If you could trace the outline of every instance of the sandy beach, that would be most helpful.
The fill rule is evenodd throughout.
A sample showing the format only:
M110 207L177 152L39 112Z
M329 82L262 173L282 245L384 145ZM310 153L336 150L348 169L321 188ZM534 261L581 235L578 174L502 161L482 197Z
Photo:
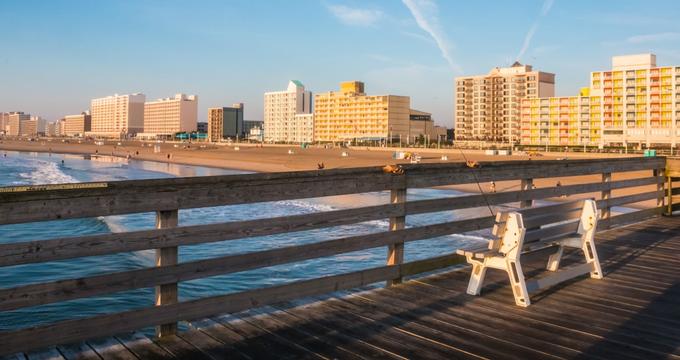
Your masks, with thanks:
M273 172L311 170L316 170L322 162L325 169L374 166L409 163L409 160L398 160L391 158L395 149L420 154L423 163L462 162L466 160L472 160L480 162L536 159L547 160L569 157L570 159L583 158L622 157L627 155L611 154L556 153L545 153L538 157L523 155L499 156L485 155L483 151L451 149L424 149L336 148L312 147L304 148L294 145L266 145L262 146L254 144L216 145L197 143L168 143L158 144L151 142L106 142L100 146L91 141L69 140L63 143L61 139L43 139L36 141L11 140L3 139L0 143L0 150L12 150L16 151L111 155L125 158L190 165L196 165L259 172ZM537 188L554 186L558 181L564 185L601 181L600 175L590 175L573 177L536 179L534 184ZM447 187L457 190L472 193L492 191L489 183L476 184L472 183ZM648 186L613 191L613 197L655 190ZM496 192L518 190L519 181L496 182ZM615 174L612 180L649 176L648 172ZM635 204L641 207L653 206L653 201ZM599 193L577 195L580 197L599 197ZM159 151L155 152L155 145L160 145ZM442 156L447 156L449 160L442 160Z

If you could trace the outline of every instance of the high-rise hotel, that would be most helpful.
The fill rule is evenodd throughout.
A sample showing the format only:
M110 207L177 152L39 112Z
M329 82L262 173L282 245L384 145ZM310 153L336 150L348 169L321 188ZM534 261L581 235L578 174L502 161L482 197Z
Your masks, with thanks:
M144 94L135 93L128 95L115 95L91 100L91 134L98 136L109 137L118 137L132 135L143 131L144 121L144 105L146 98Z
M365 93L363 81L348 81L340 84L340 91L317 94L315 98L314 123L314 141L327 142L355 140L374 141L401 141L405 143L411 143L421 136L436 142L439 135L445 134L445 129L435 126L430 113L410 109L410 97L393 95L369 95Z
M486 143L518 143L520 136L520 103L522 99L554 96L555 74L533 70L531 65L525 65L515 62L511 67L503 68L495 68L485 75L457 77L455 81L455 140L459 142L477 142L482 141Z
M310 91L306 91L304 86L300 81L294 80L290 80L286 91L268 92L264 94L264 136L266 141L281 142L292 142L297 143L310 142L314 141L314 118L312 114L312 95Z
M357 81L348 81L340 84L340 91L323 93L315 95L315 141L344 141L354 139L387 139L391 133L398 138L401 134L406 142L408 138L410 98L406 96L384 95L367 95L364 91L364 83Z
M60 135L67 136L83 136L87 132L91 132L91 115L85 112L80 113L82 114L74 115L67 115L60 123L60 128L55 128L55 133L59 132Z
M189 133L197 130L198 104L198 97L195 95L187 95L180 93L172 97L160 99L144 103L143 120L143 133L138 135L138 137L149 138L173 138L176 133L183 132Z
M593 146L676 147L678 143L677 139L680 134L680 66L657 66L655 54L641 54L612 57L612 70L591 72L590 86L581 90L580 96L552 97L523 100L522 105L522 131L521 144L528 145Z

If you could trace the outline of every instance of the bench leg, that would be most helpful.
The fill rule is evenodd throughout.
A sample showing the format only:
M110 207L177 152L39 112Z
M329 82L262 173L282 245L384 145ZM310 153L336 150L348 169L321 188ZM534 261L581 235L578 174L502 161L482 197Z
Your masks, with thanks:
M560 263L563 253L563 246L558 246L558 250L553 254L549 257L546 268L550 271L557 271L559 267Z
M467 294L474 295L479 295L481 291L487 268L487 267L482 264L476 263L472 263L472 271L467 290Z
M592 264L592 269L594 270L590 272L591 278L599 279L603 279L603 274L599 260L593 240L585 240L583 243L583 247L582 249L586 258L586 262Z
M526 307L530 305L530 299L526 285L525 279L523 273L520 262L517 260L507 260L507 270L516 304L519 306Z

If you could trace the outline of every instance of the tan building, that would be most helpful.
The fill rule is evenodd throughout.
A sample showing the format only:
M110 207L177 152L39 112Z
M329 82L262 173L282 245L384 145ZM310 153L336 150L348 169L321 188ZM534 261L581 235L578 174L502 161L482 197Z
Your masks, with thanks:
M7 135L14 136L25 136L29 135L28 130L30 130L28 124L31 120L30 114L25 114L22 112L11 112L8 117L7 124Z
M177 94L173 97L160 99L153 101L144 103L144 111L143 132L136 135L141 138L172 138L176 133L183 132L191 133L197 130L198 104L198 99L196 95Z
M323 142L344 141L356 139L360 140L395 139L401 138L406 142L409 138L410 100L409 96L383 95L366 95L364 91L364 83L357 81L350 81L341 83L339 92L329 92L315 95L315 140Z
M127 95L115 95L91 100L91 134L96 136L109 137L117 137L134 135L143 131L144 121L144 103L146 99L144 94L135 93Z
M299 80L290 80L286 91L268 92L264 94L264 137L266 141L277 142L285 142L300 143L313 141L314 127L314 121L309 121L309 116L301 117L296 115L308 115L312 114L312 95L310 91L306 91L304 86ZM302 130L301 126L307 127Z
M680 66L657 66L655 54L641 54L612 57L612 70L591 72L590 86L581 90L580 96L560 97L550 97L522 101L522 144L529 145L592 146L676 147L680 141Z
M19 135L26 136L34 136L38 135L39 129L39 123L38 119L33 118L26 121L23 121L21 125L21 134Z
M515 62L511 67L503 68L495 68L485 75L457 77L455 81L455 141L465 143L474 143L483 142L488 145L499 144L520 143L520 104L522 99L554 96L554 74L532 70L532 65L525 65Z
M86 113L82 113L78 115L71 115L65 116L60 125L61 129L57 128L55 134L58 130L59 135L66 136L83 136L87 132L91 132L91 115Z
M0 134L6 134L9 121L9 116L10 114L6 112L0 112Z

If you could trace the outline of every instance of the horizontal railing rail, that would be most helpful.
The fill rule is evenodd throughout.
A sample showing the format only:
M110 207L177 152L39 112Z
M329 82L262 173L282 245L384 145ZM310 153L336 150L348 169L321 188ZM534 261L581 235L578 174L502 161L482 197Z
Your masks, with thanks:
M655 168L664 169L664 158L650 158L643 161L638 158L615 159L550 161L546 160L512 161L489 163L473 171L461 163L417 165L405 165L408 176L396 176L384 173L380 167L277 173L214 176L204 177L85 183L79 188L71 185L35 186L39 191L30 191L30 187L20 187L23 191L0 191L0 224L5 224L157 211L309 198L390 190L404 188L421 188L482 182L512 180L527 178L534 179L635 171Z
M479 216L405 228L405 216L517 203L526 208L535 200L566 196L597 197L598 208L602 210L600 226L606 228L659 215L664 209L664 158L609 159L483 163L477 168L469 168L463 164L409 165L403 175L386 173L380 168L366 168L152 180L126 181L0 188L0 224L7 224L157 211L157 229L135 231L0 244L0 267L156 249L156 266L0 289L0 312L156 286L156 306L0 332L0 355L155 326L160 337L174 333L178 322L256 307L301 297L348 289L384 281L389 285L400 282L403 277L456 265L464 261L452 248L450 253L412 262L403 261L404 243L491 228L495 216L480 210ZM188 301L178 301L177 286L180 282L326 257L385 246L389 250L385 266ZM306 214L178 227L178 210L183 209L364 193L390 190L390 203ZM177 247L328 228L390 218L389 230L244 253L220 255L206 259L178 262ZM407 189L474 183L478 181L520 181L520 190L411 201L407 201ZM530 185L538 178L558 178L583 175L596 176L577 184L535 188ZM652 206L612 215L611 208L655 199ZM532 236L550 236L553 229L532 229ZM637 189L634 193L612 196L612 191ZM526 211L538 213L544 210L536 208Z

